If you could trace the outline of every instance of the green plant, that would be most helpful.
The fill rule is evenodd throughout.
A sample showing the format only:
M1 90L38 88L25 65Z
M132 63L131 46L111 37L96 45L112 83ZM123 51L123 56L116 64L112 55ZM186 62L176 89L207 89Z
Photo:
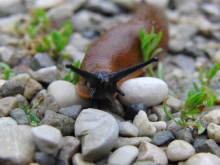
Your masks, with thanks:
M9 80L10 76L10 72L11 70L10 66L6 63L4 62L0 62L0 68L4 69L4 75L6 80Z
M163 35L163 32L161 31L156 34L155 31L154 27L152 27L150 32L149 35L143 27L141 27L139 32L139 36L141 41L141 48L143 55L144 61L148 60L156 55L162 51L162 48L157 48L156 50L156 47L159 43ZM152 64L150 64L147 68L150 75L152 76L154 75L153 70Z
M64 78L64 80L71 82L74 84L76 84L77 83L79 79L79 75L76 73L71 71L71 69L68 69L67 74ZM77 61L73 61L72 65L77 68L79 68L80 64L80 60L75 60Z

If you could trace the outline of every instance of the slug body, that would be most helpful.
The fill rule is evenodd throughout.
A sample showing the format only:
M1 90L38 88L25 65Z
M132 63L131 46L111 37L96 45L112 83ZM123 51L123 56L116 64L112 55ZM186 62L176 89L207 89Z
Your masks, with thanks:
M139 35L139 31L141 27L145 28L147 32L150 32L152 25L155 29L155 34L162 30L163 36L157 48L161 48L164 50L159 55L159 59L166 49L168 41L168 24L164 13L162 10L143 2L137 6L134 18L130 21L124 24L114 27L107 31L98 39L94 42L86 54L83 61L81 65L81 70L88 72L86 76L85 76L80 73L74 68L69 65L67 67L78 73L80 75L79 81L76 85L76 89L79 95L85 98L89 98L99 99L108 98L112 101L112 98L117 96L117 93L124 95L124 94L119 88L122 82L128 79L136 77L141 75L143 71L139 68L141 68L152 62L156 62L158 60L156 58L152 59L148 62L139 66L142 61L143 64L143 58L141 50L141 45ZM129 67L137 65L136 69L128 69ZM89 72L93 78L89 78ZM96 81L94 77L100 79ZM119 77L119 71L121 75Z

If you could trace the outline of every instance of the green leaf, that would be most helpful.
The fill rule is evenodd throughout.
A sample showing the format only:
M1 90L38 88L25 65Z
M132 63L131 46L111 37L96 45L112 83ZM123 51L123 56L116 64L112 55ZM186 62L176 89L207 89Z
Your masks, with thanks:
M35 126L39 126L40 124L39 125L39 120L32 112L29 116L30 120L30 125Z
M187 109L196 107L202 104L203 104L203 103L205 100L207 96L208 95L204 92L200 92L196 94L191 96L188 98L187 99L184 104L184 109Z
M192 108L186 111L187 115L192 115L196 114L200 112L200 109L195 107L196 108Z
M198 129L198 133L199 135L203 133L205 130L205 129L202 125L201 123L197 123L196 126Z
M217 73L219 69L219 64L215 63L211 69L206 71L208 71L207 75L206 73L207 78L212 79Z
M10 72L11 70L10 66L6 63L4 62L0 62L0 68L3 68L4 70L5 79L8 80L9 80L10 76Z
M204 66L202 65L199 69L199 75L198 79L201 85L204 85L205 83L203 79L203 72Z
M143 49L149 44L150 40L153 40L151 39L155 38L156 34L149 34L149 35L142 39L141 42L141 49Z
M173 120L178 124L180 123L171 115L167 109L166 105L166 101L170 98L169 97L165 99L163 103L163 107L164 111L169 118Z
M163 81L164 79L164 72L163 65L160 61L158 64L158 69L157 67L158 71L158 78L162 79Z
M36 35L39 28L38 26L34 27L33 26L29 26L27 30L28 30L29 37L32 38L36 36L34 35Z
M201 91L202 91L207 93L207 97L206 101L208 102L205 104L209 107L211 107L213 105L217 98L217 95L213 92L211 88L208 87L203 85L201 89Z
M154 50L159 43L162 37L163 33L161 30L154 39L151 44L150 49L151 51Z
M199 93L200 91L200 90L198 86L195 82L193 82L193 86L195 90L196 93Z
M163 51L163 49L161 48L156 48L158 49L154 50L151 56L152 57L156 56L157 54Z

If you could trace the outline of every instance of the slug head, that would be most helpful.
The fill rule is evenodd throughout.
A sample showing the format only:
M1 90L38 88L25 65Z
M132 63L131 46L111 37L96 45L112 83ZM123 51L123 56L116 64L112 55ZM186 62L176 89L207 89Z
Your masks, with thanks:
M79 69L69 64L66 65L66 68L70 68L70 69L78 74L86 80L84 85L89 89L90 93L89 98L96 99L102 99L107 97L108 99L112 101L114 99L114 95L116 92L123 96L126 94L117 86L118 81L130 74L136 71L153 62L157 62L158 61L158 57L154 57L149 60L130 67L117 71L109 73L99 73L101 72L92 73Z

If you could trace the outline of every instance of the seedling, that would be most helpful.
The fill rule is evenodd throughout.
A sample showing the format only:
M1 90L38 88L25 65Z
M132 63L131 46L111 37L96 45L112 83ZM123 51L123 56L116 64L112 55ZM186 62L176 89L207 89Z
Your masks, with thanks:
M11 68L10 67L7 63L1 62L0 63L0 69L1 67L4 71L4 75L6 80L9 80L10 76L10 72Z
M77 83L79 79L79 75L76 73L71 71L73 70L69 69L68 68L67 74L64 78L64 80L71 82L74 84L76 84ZM80 60L76 60L78 61L73 61L72 65L77 68L79 68L80 64Z

